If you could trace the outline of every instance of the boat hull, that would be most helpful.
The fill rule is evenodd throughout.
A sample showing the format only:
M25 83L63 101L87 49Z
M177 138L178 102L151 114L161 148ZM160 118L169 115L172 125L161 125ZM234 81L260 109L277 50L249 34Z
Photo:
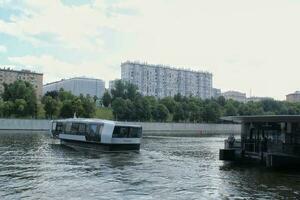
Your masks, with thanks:
M61 139L61 144L75 149L77 150L84 149L96 151L139 151L140 149L140 144L106 144L93 142L79 141L69 140Z

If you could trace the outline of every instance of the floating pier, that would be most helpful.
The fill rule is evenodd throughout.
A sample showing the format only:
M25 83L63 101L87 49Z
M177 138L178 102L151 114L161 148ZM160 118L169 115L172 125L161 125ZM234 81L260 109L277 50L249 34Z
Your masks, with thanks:
M239 161L250 160L257 161L268 167L274 168L289 167L300 167L300 115L273 115L271 116L245 116L229 117L223 118L223 120L241 123L242 127L241 136L241 140L235 140L233 143L232 140L225 140L224 149L220 149L220 160L231 161Z

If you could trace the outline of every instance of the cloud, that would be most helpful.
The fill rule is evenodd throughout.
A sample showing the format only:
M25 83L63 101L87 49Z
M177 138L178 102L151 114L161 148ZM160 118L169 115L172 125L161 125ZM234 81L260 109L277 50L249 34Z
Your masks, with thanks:
M40 56L32 56L10 57L8 58L10 62L14 64L20 66L17 68L24 68L38 72L44 73L44 83L48 83L62 79L67 78L82 76L94 77L95 78L100 78L106 81L111 80L115 78L116 74L119 74L119 66L111 66L107 60L99 61L93 61L74 64L69 63L58 59L50 55L42 55Z
M31 42L36 45L40 45L40 41L37 37L44 34L50 34L54 36L56 40L54 41L59 45L75 49L83 49L91 52L96 51L101 51L103 42L101 36L101 28L110 27L109 19L106 15L105 6L101 6L101 1L97 0L93 5L86 4L78 6L68 6L64 4L59 0L44 1L36 0L28 0L24 2L24 6L23 10L26 14L19 16L12 16L11 21L7 22L0 19L0 32L9 34ZM42 42L48 42L46 40Z
M27 51L17 56L10 56L9 61L17 64L39 66L34 69L45 73L46 82L75 75L95 75L106 80L120 77L120 62L128 60L138 60L156 64L163 64L209 71L214 73L214 85L225 90L234 89L246 92L251 89L256 96L272 96L282 99L286 93L299 89L297 76L300 72L299 68L300 64L298 53L300 49L300 29L297 25L300 18L300 4L295 1L271 0L253 0L249 1L231 0L226 1L218 0L171 0L129 0L123 1L95 0L88 3L77 5L67 5L58 0L24 0L18 8L23 14L16 16L12 15L9 21L0 20L0 32L14 36L19 39L31 42L35 49L44 51L36 55L27 55ZM63 49L70 59L74 50L85 56L77 63L64 60L63 55L58 56L45 51L50 44L52 48ZM0 5L6 3L11 6L8 0L0 1Z
M2 45L0 45L0 53L5 53L7 50L6 46Z

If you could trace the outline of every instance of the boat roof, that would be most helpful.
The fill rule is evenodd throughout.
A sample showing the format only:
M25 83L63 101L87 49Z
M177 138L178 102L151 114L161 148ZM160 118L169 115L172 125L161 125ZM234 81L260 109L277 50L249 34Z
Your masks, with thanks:
M239 123L254 122L300 122L300 115L255 115L251 116L234 116L222 117L221 119L225 121L235 122Z
M117 126L121 126L134 127L141 127L141 125L129 124L125 122L121 122L109 120L93 118L70 118L66 119L63 119L53 120L53 122L67 122L90 123L100 123L109 124Z

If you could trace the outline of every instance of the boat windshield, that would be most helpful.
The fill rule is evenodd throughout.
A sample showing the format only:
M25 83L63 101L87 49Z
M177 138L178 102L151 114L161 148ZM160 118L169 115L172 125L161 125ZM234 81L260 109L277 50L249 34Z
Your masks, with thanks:
M142 128L140 127L132 127L120 126L116 126L114 129L112 138L141 138L142 136Z

